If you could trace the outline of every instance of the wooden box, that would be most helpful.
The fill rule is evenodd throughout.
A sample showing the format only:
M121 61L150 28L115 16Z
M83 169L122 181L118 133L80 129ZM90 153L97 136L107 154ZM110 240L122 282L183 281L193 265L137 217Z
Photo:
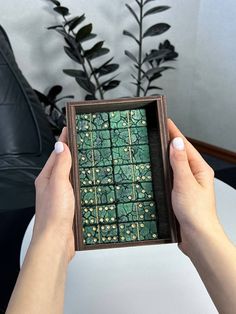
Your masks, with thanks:
M72 102L67 104L68 141L72 156L72 165L71 180L73 187L76 201L74 223L74 230L76 250L83 250L169 243L178 241L178 225L171 207L171 172L168 157L168 136L165 97L154 97L136 98L96 101Z

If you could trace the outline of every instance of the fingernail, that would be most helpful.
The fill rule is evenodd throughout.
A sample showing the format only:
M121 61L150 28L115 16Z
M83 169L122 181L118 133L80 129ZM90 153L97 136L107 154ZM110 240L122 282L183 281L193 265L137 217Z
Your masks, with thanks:
M180 151L184 150L184 142L182 138L181 137L177 137L175 138L174 138L172 142L173 148Z
M54 148L55 146L55 153L58 154L59 154L64 151L64 146L62 142L58 141L57 143L56 141Z

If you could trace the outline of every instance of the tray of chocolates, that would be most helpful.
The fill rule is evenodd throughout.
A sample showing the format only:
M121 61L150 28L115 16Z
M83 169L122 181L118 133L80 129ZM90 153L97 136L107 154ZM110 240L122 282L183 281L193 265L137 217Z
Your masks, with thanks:
M164 97L145 97L147 98L109 100L109 101L74 102L67 104L67 118L69 146L72 154L72 164L71 181L74 189L76 202L74 225L74 229L76 250L96 249L103 248L152 244L168 243L177 241L177 223L172 211L170 202L171 180L171 174L168 159L168 133L166 127L166 106Z

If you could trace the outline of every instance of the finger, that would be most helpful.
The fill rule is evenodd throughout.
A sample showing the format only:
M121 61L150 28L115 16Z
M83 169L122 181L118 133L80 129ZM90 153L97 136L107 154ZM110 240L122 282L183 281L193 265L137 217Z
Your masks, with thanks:
M37 179L39 180L40 179L49 180L50 177L52 172L53 167L55 162L56 156L54 149L51 154L43 168L39 174ZM63 142L67 142L67 128L64 127L59 138L59 141Z
M168 118L168 127L171 140L172 139L176 137L180 137L183 139L186 149L188 160L191 170L193 174L196 178L200 178L202 174L204 174L207 172L211 171L210 167L205 161L200 154L194 147L184 136L176 126L172 120ZM203 182L198 182L201 183Z
M177 137L172 140L170 147L170 162L173 170L174 184L174 190L177 191L182 191L189 185L196 184L197 182L192 172L189 164L184 142L182 138L181 137Z
M58 141L55 145L55 155L56 155L50 179L55 180L65 180L69 179L70 172L72 160L71 162L71 155L70 151L68 147L65 143Z
M58 140L59 141L63 142L64 143L68 144L67 131L67 127L64 127Z
M191 155L194 155L195 158L198 158L204 161L205 162L199 153L193 146L185 137L177 127L171 119L168 119L168 127L171 140L172 139L176 137L182 137L185 143L186 148L187 152Z

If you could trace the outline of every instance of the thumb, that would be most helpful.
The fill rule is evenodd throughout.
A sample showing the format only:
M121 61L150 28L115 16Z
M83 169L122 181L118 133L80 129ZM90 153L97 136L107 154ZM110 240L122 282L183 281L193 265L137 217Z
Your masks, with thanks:
M184 141L181 137L177 137L172 140L170 147L170 160L171 166L173 170L174 182L174 190L184 191L182 189L186 189L186 185L193 184L194 181L196 181L192 173L188 160L187 152L186 151Z
M55 143L55 150L54 148L55 154L55 160L52 171L51 178L58 179L69 179L69 176L71 168L71 162L72 164L71 158L71 154L69 149L67 145L64 143L60 141L59 141Z

